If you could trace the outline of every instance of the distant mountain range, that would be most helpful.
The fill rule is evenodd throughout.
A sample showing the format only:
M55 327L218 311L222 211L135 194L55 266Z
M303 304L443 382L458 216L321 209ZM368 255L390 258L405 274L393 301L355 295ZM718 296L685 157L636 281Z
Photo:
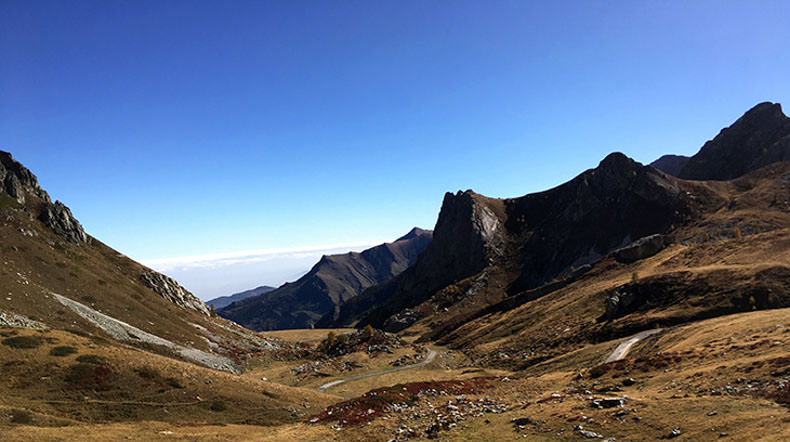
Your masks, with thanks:
M206 301L206 305L207 305L216 309L220 309L234 302L270 292L276 289L276 287L267 286L263 285L252 289L226 296L219 297Z
M392 279L369 288L317 322L316 327L372 326L398 332L420 321L420 330L429 329L426 339L435 339L487 312L506 310L563 288L608 257L635 260L656 252L674 241L696 242L713 237L729 237L786 227L787 220L787 183L790 175L781 175L790 157L790 119L784 115L779 104L760 103L707 143L692 157L666 156L647 167L618 152L609 155L598 165L566 183L546 191L508 199L488 198L469 190L445 196L431 244L412 267ZM772 307L783 306L790 297L783 289L773 288ZM712 315L731 310L718 308L704 314ZM625 247L627 252L612 254Z
M432 240L432 232L415 227L407 234L392 243L387 243L359 252L325 256L306 274L293 283L288 283L275 290L234 302L216 311L219 315L255 330L310 328L324 315L332 316L339 305L355 297L366 288L393 278L413 264Z

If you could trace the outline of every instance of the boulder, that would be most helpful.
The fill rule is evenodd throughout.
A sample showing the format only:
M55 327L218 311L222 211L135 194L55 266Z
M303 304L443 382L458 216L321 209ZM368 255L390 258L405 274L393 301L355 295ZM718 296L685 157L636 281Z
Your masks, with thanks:
M673 241L669 235L655 234L641 238L624 247L612 252L616 260L622 263L630 263L656 254L670 244Z

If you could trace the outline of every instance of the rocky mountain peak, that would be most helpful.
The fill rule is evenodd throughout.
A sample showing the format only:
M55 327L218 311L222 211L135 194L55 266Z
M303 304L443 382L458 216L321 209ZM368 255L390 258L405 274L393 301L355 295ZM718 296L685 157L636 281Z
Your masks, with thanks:
M432 232L427 230L422 229L418 227L414 227L405 235L397 239L396 241L400 241L413 239L418 237L432 234Z
M678 176L683 179L702 180L726 180L733 179L771 163L790 159L790 119L783 113L780 103L763 102L753 107L731 125L723 130L713 139L707 142L696 155L690 158L687 164L683 167Z

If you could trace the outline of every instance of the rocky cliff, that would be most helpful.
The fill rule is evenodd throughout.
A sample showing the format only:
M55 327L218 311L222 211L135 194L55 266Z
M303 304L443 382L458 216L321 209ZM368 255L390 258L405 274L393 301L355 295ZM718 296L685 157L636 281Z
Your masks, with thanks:
M36 176L12 157L8 152L0 151L0 183L4 192L23 206L25 210L38 211L38 219L54 232L72 243L88 242L90 238L84 231L81 225L74 217L68 207L57 200L54 204L47 193L39 185Z
M364 251L360 253L352 252L345 254L325 256L305 275L295 282L286 284L274 291L235 302L216 312L220 315L255 330L267 330L311 327L324 315L333 314L337 305L352 299L368 287L389 280L402 272L412 264L431 241L432 232L416 228L392 243L383 244Z

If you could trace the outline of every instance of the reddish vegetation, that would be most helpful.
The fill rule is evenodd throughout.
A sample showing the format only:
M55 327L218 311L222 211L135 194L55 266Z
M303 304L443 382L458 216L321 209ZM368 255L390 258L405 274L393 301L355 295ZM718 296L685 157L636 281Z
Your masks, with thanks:
M488 385L488 381L493 378L475 378L470 380L450 381L422 382L395 385L395 386L372 390L357 398L342 402L329 407L309 420L313 423L338 422L344 426L362 424L382 415L390 404L404 404L413 405L421 395L446 395L469 394L477 393Z

